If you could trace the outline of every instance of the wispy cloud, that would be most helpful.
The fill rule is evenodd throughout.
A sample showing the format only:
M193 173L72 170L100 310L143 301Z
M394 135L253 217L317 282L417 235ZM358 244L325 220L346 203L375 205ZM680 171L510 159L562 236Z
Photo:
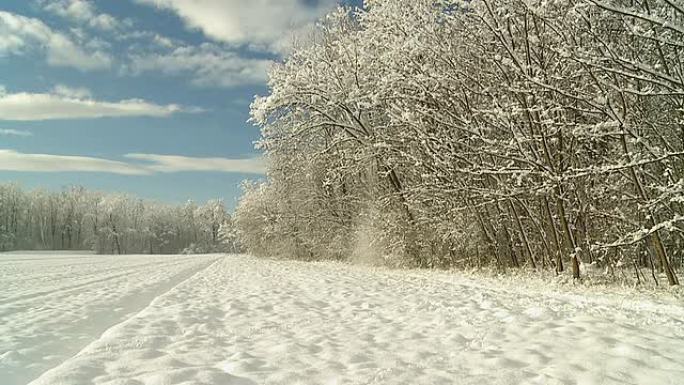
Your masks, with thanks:
M92 92L88 89L84 87L72 87L61 84L57 84L52 91L53 94L75 99L88 99L93 97Z
M266 172L266 166L264 160L260 157L240 159L216 158L205 158L170 155L144 154L126 154L126 158L151 162L145 167L149 170L162 173L185 172L226 172L230 173L263 174Z
M33 136L33 133L30 131L19 130L15 130L8 128L0 128L0 136L22 136L24 137Z
M23 153L12 150L0 150L0 171L43 172L87 172L106 173L126 175L149 175L163 173L192 172L213 172L251 174L265 174L265 164L261 157L238 159L220 158L203 158L172 155L144 154L128 154L123 156L131 161L119 161L95 157Z
M130 175L150 175L152 171L122 162L90 157L43 154L28 154L10 150L0 150L0 170L7 171L40 172L97 172Z
M94 2L86 0L40 0L39 2L46 11L81 24L87 25L92 28L107 31L111 31L120 30L128 26L132 26L129 20L121 21L108 14L99 12L96 8Z
M87 49L84 44L80 44L65 33L54 31L40 20L0 10L0 56L11 55L22 55L34 51L43 51L50 66L71 67L86 71L107 69L111 67L113 59L109 54L97 48Z
M168 53L148 53L131 55L130 71L134 74L139 74L147 72L159 72L169 75L186 75L190 76L194 85L205 87L230 87L250 84L265 83L267 76L267 71L272 62L268 60L245 58L214 44L205 43L199 46L191 46L179 47Z
M32 135L34 134L29 131L22 130L8 129L0 129L0 136L12 136L27 137L34 136Z
M87 89L76 89L58 85L51 93L10 93L5 90L0 90L0 120L25 121L35 121L69 119L88 119L108 117L136 117L140 116L157 117L166 117L176 113L187 112L200 112L201 109L183 107L175 104L165 105L160 105L139 99L130 99L113 102L94 100Z
M218 41L239 45L246 45L279 53L287 44L293 33L306 27L317 20L334 7L337 1L333 0L304 1L300 0L260 0L256 1L234 0L136 0L140 3L174 11L186 24L188 28L201 30L206 36Z

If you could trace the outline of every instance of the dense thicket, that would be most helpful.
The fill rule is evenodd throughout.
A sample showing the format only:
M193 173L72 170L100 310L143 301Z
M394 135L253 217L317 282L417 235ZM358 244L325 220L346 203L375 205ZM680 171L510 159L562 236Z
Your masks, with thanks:
M568 270L578 278L582 262L608 268L632 266L637 275L645 269L655 278L659 270L674 285L684 256L684 7L682 0L588 0L566 1L516 0L368 0L363 10L338 9L322 22L311 44L296 47L289 57L270 71L270 95L254 100L251 119L263 129L260 144L271 163L266 183L247 186L235 217L245 245L255 254L282 254L304 259L347 258L374 250L391 261L419 266L486 265Z
M237 245L231 217L220 200L209 201L204 206L190 202L181 206L168 205L143 200L127 195L92 192L80 187L73 187L60 192L49 192L40 190L28 192L13 184L0 184L0 251L16 250L89 250L109 254L129 254L136 253L165 254L225 251L236 252Z

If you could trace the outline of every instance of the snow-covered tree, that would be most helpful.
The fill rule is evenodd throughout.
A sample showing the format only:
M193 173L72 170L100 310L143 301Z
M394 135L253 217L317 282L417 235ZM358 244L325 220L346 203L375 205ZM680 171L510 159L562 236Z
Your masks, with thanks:
M207 252L224 251L219 238L222 231L228 234L232 232L232 223L223 203L217 199L200 206L193 203L177 206L142 200L128 195L92 192L80 187L68 188L60 192L48 192L41 190L25 192L15 184L0 184L0 250L24 249L29 250L93 250L99 253L128 253L173 254L183 251Z
M252 121L262 128L261 147L271 163L266 183L248 188L235 216L244 247L256 253L269 254L276 252L305 259L350 257L354 252L352 239L362 226L388 255L399 255L408 265L433 266L493 264L501 268L526 266L563 272L569 266L572 276L579 279L582 263L612 268L628 263L660 270L671 284L678 283L676 271L684 259L684 110L683 59L684 7L676 1L587 0L568 2L533 0L418 0L414 1L368 0L363 9L337 9L323 20L310 44L293 48L293 53L270 71L268 96L257 98L252 106Z

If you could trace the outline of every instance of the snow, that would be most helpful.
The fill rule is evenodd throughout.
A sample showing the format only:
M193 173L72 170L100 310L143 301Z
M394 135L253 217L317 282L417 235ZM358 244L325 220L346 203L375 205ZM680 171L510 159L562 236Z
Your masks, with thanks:
M214 261L218 257L182 257L100 256L80 254L69 255L62 253L48 254L43 252L30 254L22 253L0 254L0 385L22 385L69 358L112 326L121 322L148 305L150 301Z
M118 385L235 384L244 385L287 384L679 384L684 376L684 305L670 299L632 295L593 296L500 285L494 281L426 271L397 271L332 263L307 263L258 259L246 256L223 256L129 257L18 255L0 255L0 383L43 385L114 384Z

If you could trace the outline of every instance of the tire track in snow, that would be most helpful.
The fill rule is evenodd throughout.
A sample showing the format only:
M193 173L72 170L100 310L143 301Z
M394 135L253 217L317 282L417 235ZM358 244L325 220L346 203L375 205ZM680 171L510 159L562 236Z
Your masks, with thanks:
M173 284L165 285L150 299L146 301L146 305L139 307L136 311L129 313L127 317L114 325L110 325L95 338L80 348L77 353L61 362L61 363L54 367L45 371L36 378L27 384L30 385L41 381L41 378L56 370L66 362L78 356L90 346L97 343L102 337L111 331L125 324L130 320L134 318L139 314L143 312L160 298L172 291L197 275L200 274L222 260L222 257L218 257L203 265L198 269L194 269L190 272L185 272L178 275L174 278L181 276L181 280L174 280Z
M90 281L110 278L116 272L138 270L162 263L176 264L191 260L190 258L166 257L161 256L145 257L149 259L154 258L153 262L142 260L134 264L130 263L135 256L126 255L112 256L90 256L90 261L75 264L65 263L53 263L62 259L46 255L42 258L43 263L33 262L26 265L10 263L0 260L0 305L6 304L19 300L29 299L33 296L55 293L63 293L73 287L82 287ZM49 290L38 290L49 286ZM47 267L51 272L44 272ZM14 292L20 293L10 297Z
M193 257L172 257L167 263L166 257L125 256L115 262L130 265L122 267L118 266L112 270L127 269L128 274L116 274L117 278L99 281L86 286L61 292L59 288L55 288L55 294L2 306L4 315L0 316L0 384L5 385L23 385L78 352L110 327L128 318L144 308L157 297L215 262L218 258L201 256ZM145 260L144 264L138 263L140 259Z
M128 266L109 270L110 274L112 270L123 270L124 272L120 274L107 276L83 282L79 284L63 286L42 291L7 298L0 301L0 305L5 305L20 301L33 299L39 297L48 295L69 293L70 292L81 288L108 281L118 279L125 276L130 276L130 270L155 265L160 268L169 265L176 265L182 263L181 261L172 261L161 265L156 262L132 266ZM106 270L102 270L99 274L106 272Z

